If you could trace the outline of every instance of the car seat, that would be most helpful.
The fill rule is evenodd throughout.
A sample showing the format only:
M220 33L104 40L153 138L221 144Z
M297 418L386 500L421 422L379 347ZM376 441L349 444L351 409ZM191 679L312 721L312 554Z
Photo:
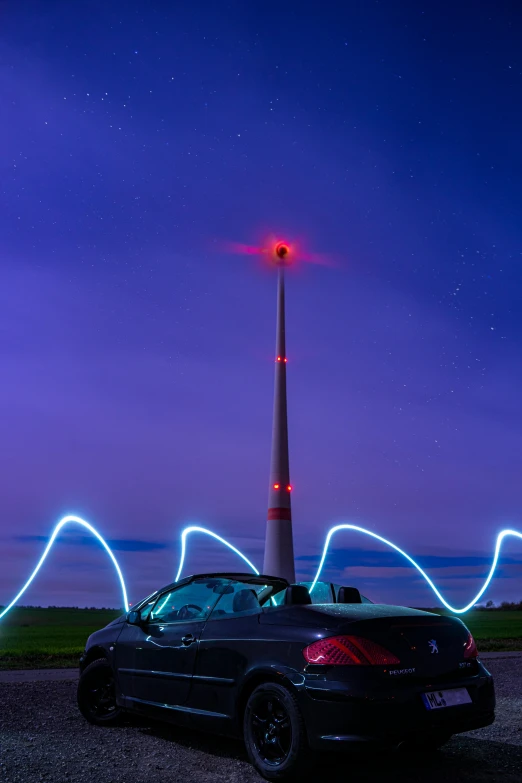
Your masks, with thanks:
M312 600L308 588L303 585L293 584L286 588L283 603L286 605L308 605L312 603Z
M361 594L357 588L353 587L341 586L339 590L337 601L337 603L362 603Z
M234 614L256 610L260 610L260 605L255 590L244 588L234 594L232 610Z

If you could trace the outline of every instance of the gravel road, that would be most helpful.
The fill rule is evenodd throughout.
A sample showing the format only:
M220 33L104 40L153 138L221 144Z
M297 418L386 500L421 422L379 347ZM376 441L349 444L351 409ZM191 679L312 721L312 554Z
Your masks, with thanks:
M76 682L72 680L41 681L0 683L0 781L7 783L141 783L219 783L248 783L262 780L248 763L241 743L187 731L138 719L129 719L128 724L120 728L97 728L85 723L75 705ZM352 781L378 783L394 781L432 783L494 782L520 783L522 776L522 658L496 658L486 662L495 679L498 699L497 722L491 727L459 736L433 757L384 756L368 758L331 755L321 760L320 774L314 769L310 779L317 780L318 774L332 783Z

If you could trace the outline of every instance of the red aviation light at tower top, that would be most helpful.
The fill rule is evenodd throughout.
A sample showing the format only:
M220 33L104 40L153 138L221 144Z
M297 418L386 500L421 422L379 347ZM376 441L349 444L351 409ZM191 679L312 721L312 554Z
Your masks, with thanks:
M290 246L285 242L282 241L277 243L274 249L275 255L279 262L279 263L287 261L291 251Z
M305 263L322 266L335 267L339 265L336 259L329 254L312 252L306 248L308 244L305 240L295 238L290 242L273 235L263 237L259 245L251 245L235 242L214 240L213 247L221 252L231 253L236 255L253 256L262 256L271 263L277 266Z

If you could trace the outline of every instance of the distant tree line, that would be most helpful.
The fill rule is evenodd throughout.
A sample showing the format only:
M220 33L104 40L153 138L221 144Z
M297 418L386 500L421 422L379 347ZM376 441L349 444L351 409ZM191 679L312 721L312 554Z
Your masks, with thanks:
M481 609L490 610L511 611L515 610L522 611L522 601L517 602L513 602L503 601L498 607L492 602L494 601L489 600L484 607L480 607Z
M498 605L491 600L484 604L474 606L471 611L522 611L522 601L518 602L512 602L504 601ZM440 607L411 607L423 611L435 613L453 614L453 613L445 608L438 606Z

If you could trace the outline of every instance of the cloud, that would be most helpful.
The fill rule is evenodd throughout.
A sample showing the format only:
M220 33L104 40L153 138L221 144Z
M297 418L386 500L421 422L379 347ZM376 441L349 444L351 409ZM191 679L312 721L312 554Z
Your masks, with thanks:
M328 568L348 568L353 572L353 568L362 567L384 569L388 568L396 572L404 569L404 558L398 553L389 549L382 550L360 549L351 548L333 549L328 553L326 563ZM413 553L413 557L420 566L429 573L442 569L454 567L459 570L475 566L483 571L491 566L492 554L455 555L421 554ZM296 557L296 562L316 566L319 562L321 554L319 552L315 555L304 555ZM501 564L516 564L522 563L522 558L506 557L500 557ZM411 570L412 566L406 569Z
M146 552L169 549L169 544L162 542L156 542L137 539L108 539L107 543L113 552L119 551L130 552ZM60 543L71 545L80 545L83 547L100 547L99 543L93 536L72 535L60 537ZM17 542L41 542L46 545L49 540L49 536L37 535L23 535L14 537Z
M403 578L416 579L423 578L413 566L407 567L380 567L358 566L352 567L348 566L341 573L342 578L386 579L398 579ZM490 570L482 566L463 566L456 565L452 566L426 570L427 574L436 584L445 579L462 579L485 578ZM522 564L515 564L515 568L522 569Z

